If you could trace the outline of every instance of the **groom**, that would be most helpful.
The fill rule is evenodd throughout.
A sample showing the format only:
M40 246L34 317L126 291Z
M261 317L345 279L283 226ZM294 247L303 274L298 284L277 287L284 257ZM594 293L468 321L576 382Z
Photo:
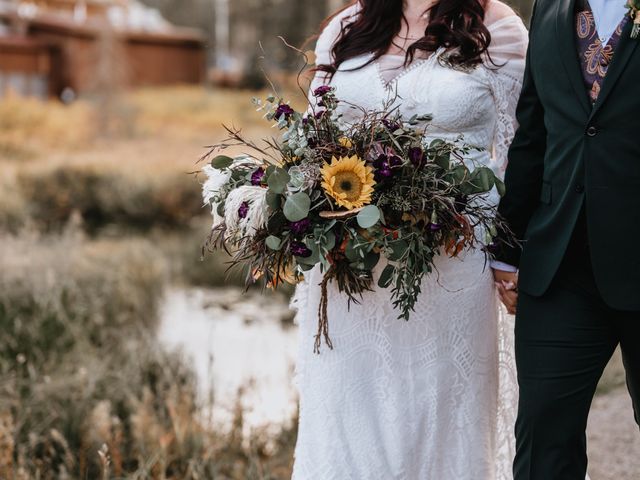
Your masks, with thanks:
M585 431L589 409L599 378L617 346L621 347L637 423L640 415L640 52L640 38L632 39L633 20L622 0L537 0L532 21L528 62L518 113L519 129L512 144L506 178L507 193L499 209L518 238L523 239L522 249L503 244L493 269L502 299L510 310L516 311L516 354L520 392L519 414L516 427L517 451L514 468L515 480L584 480L587 467Z

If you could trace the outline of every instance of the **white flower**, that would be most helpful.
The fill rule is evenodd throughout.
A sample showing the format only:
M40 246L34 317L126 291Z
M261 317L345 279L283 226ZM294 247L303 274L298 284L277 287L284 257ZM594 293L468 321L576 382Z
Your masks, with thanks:
M214 226L218 225L223 219L217 212L220 201L220 194L231 178L231 169L219 170L208 165L203 168L203 171L207 177L202 189L202 192L204 203L211 206Z
M258 186L242 186L231 191L227 197L225 204L225 223L228 231L231 236L239 235L246 236L251 236L261 229L266 228L268 214L266 198L267 190ZM244 219L240 215L240 208L245 203L249 206Z

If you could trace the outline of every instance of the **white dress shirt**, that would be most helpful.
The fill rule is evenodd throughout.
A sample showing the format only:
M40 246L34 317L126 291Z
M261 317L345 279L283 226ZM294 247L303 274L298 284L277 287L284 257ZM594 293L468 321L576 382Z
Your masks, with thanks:
M593 13L597 31L602 43L607 44L623 17L627 14L628 10L623 0L588 0ZM516 272L518 268L498 261L491 261L491 265L492 269L509 272Z
M603 44L607 43L615 31L620 22L627 13L628 9L624 0L589 0L598 33Z

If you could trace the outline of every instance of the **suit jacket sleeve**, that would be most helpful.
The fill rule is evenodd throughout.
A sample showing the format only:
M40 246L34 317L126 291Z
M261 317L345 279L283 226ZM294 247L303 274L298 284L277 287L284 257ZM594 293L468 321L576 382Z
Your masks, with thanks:
M508 164L505 175L506 194L501 200L498 211L518 240L523 240L530 220L538 205L542 186L547 134L544 121L544 111L532 73L531 48L534 38L535 6L531 24L530 42L528 51L522 91L517 107L516 114L519 125L509 151ZM511 240L504 230L498 237L498 251L496 255L497 260L515 266L520 264L521 246Z

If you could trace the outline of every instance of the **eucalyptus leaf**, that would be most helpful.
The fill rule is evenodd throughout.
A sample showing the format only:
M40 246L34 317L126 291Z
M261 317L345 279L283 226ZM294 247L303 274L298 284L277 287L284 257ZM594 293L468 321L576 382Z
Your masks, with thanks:
M223 170L229 167L234 163L234 159L228 156L223 155L219 155L211 160L211 166L216 169Z
M392 282L396 272L395 266L391 265L387 265L381 274L377 284L381 288L386 288L390 286Z
M279 211L281 207L281 195L279 194L268 191L266 195L266 202L269 208L273 211Z
M336 225L337 221L338 220L332 219L324 228L324 232L328 232Z
M392 251L388 257L390 261L398 261L402 259L406 254L409 247L408 243L403 240L393 241L390 246Z
M311 205L311 201L309 195L303 192L299 192L287 197L283 209L284 214L289 221L296 222L302 220L308 216Z
M336 245L336 236L334 232L330 231L326 233L323 247L328 251L331 251Z
M372 227L378 223L381 217L380 211L378 207L374 205L369 205L365 207L358 213L357 218L358 225L362 228L367 229Z
M472 180L475 185L483 192L487 192L491 190L495 183L495 176L492 170L487 167L478 167L472 174Z
M266 238L265 243L271 250L277 251L281 249L282 245L282 241L278 237L271 235Z
M281 168L276 168L272 174L268 178L267 182L269 189L272 193L280 194L284 192L290 179L290 177L287 171Z
M449 170L450 168L450 153L446 151L442 151L444 152L438 152L434 158L434 162L439 166L445 170Z
M380 253L371 252L366 255L365 256L363 263L364 265L364 269L370 271L374 269L374 268L378 263L380 259Z
M312 265L319 263L320 259L319 249L313 238L307 238L304 243L310 249L312 253L309 257L296 257L296 261L301 264Z
M354 262L359 261L360 257L359 252L356 241L354 239L350 239L347 243L345 251L345 255L349 261Z
M299 189L304 185L305 177L299 167L292 167L289 171L290 179L290 183L294 188Z

